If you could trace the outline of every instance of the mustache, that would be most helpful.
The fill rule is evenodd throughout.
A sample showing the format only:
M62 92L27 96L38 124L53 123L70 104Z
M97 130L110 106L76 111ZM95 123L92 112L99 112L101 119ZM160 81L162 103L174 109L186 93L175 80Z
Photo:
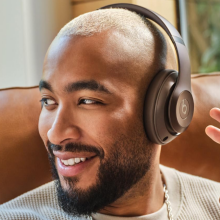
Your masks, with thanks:
M62 146L60 145L56 145L48 141L47 143L47 147L52 157L54 157L53 151L61 151L61 150L65 152L76 152L78 153L83 152L87 152L94 153L101 158L104 158L104 152L102 148L90 145L86 145L84 144L71 142L66 144L67 145Z

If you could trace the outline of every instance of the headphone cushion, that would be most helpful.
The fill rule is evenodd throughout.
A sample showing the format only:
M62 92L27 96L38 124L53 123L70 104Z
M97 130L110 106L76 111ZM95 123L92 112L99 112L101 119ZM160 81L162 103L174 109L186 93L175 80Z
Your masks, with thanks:
M177 135L173 131L169 125L168 111L168 107L169 99L175 85L179 73L174 70L165 69L159 72L153 79L148 87L145 99L144 108L144 125L146 134L150 141L156 144L165 144L169 142L174 139Z

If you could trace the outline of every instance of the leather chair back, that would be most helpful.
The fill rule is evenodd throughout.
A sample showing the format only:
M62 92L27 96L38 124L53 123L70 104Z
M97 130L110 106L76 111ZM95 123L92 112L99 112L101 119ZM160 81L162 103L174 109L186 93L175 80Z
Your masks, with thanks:
M33 189L51 180L50 173L49 163L48 163L46 150L40 137L38 131L38 120L41 108L39 100L40 99L38 86L33 88L15 88L3 90L0 91L0 204L14 198L23 193Z
M220 182L220 168L219 164L220 160L220 145L211 140L205 133L205 128L209 125L213 125L220 128L220 124L213 119L209 116L209 112L211 108L216 107L220 108L220 73L214 73L209 75L205 74L192 75L191 79L192 85L192 89L194 100L195 106L193 119L190 125L186 131L169 144L162 147L161 159L161 163L167 166L173 167L181 171L214 180Z
M40 95L38 87L30 88L16 88L0 90L0 182L0 204L12 199L47 182L51 181L50 169L47 157L47 152L41 139L38 132L38 120L41 108L40 103ZM161 163L167 166L173 167L181 171L215 180L220 182L220 168L219 164L220 158L220 146L212 141L205 133L205 127L210 124L217 126L219 124L209 117L209 112L212 107L220 107L220 73L210 75L201 75L192 77L192 86L195 103L195 111L192 122L187 130L172 142L167 145L162 147Z

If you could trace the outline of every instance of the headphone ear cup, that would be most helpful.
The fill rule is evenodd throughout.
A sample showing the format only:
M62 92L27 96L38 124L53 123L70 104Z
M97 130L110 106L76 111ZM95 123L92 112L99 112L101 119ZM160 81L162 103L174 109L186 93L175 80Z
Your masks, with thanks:
M168 112L169 100L172 92L175 86L176 81L179 73L174 70L170 70L166 69L168 70L163 70L158 73L153 79L148 87L145 99L144 108L144 123L146 134L150 141L156 144L163 145L170 142L176 137L177 137L177 133L173 131L170 125L169 121Z

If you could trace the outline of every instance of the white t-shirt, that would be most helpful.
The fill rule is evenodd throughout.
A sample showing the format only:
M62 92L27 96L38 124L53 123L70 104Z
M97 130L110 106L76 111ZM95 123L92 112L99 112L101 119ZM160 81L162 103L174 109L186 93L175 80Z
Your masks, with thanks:
M94 220L168 220L167 215L167 207L165 203L164 203L161 209L154 213L146 215L134 217L123 217L111 216L98 213L97 214L93 214L92 216Z

